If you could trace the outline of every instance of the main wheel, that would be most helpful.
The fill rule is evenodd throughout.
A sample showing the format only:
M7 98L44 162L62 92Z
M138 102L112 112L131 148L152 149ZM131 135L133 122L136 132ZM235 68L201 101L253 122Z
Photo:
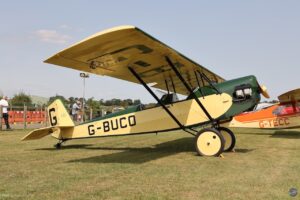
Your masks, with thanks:
M199 155L206 156L219 156L223 151L225 143L223 137L218 130L211 128L206 128L202 130L197 134L195 143L196 149Z
M232 151L235 146L236 140L234 133L229 129L224 127L219 127L218 129L222 136L224 137L225 141L224 151Z

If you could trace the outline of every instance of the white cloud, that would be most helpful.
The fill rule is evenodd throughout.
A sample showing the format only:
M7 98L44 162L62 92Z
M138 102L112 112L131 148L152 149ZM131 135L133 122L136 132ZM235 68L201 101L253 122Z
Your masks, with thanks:
M59 28L64 29L71 29L73 28L68 25L64 24L63 24L59 26Z
M35 31L35 34L41 41L50 43L63 44L68 42L71 38L71 36L64 34L59 33L55 30L40 29L40 30Z

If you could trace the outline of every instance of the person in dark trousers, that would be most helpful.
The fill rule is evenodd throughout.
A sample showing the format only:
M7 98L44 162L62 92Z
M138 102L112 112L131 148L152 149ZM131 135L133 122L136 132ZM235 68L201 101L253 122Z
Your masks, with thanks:
M8 107L9 106L8 103L8 98L7 96L3 96L3 97L0 101L0 105L2 108L2 116L4 119L6 127L7 130L11 130L9 123Z

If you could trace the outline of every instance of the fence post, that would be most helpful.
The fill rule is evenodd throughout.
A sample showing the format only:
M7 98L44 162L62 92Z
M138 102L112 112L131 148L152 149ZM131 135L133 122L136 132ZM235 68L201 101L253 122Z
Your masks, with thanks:
M45 127L49 126L48 125L48 115L47 108L46 106L44 110L45 112Z
M94 119L93 118L93 110L94 109L90 108L90 120Z
M0 106L0 130L2 130L2 106Z
M13 110L13 106L11 102L9 102L9 107L8 114L10 110L11 113L13 114L8 116L10 121L11 118L10 124L14 124L14 120L15 122L14 117Z
M27 127L27 107L28 106L24 105L23 115L24 125L24 129L28 128Z

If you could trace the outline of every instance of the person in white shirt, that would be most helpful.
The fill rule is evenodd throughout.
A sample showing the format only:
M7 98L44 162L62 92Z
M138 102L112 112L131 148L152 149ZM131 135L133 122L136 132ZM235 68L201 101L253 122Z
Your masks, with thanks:
M0 105L2 108L2 116L4 119L6 126L7 130L8 130L12 129L10 127L8 117L9 119L8 110L8 98L7 96L3 96L3 97L0 101Z
M71 113L74 121L78 121L78 113L80 109L80 103L77 99L76 102L72 105L72 109Z

